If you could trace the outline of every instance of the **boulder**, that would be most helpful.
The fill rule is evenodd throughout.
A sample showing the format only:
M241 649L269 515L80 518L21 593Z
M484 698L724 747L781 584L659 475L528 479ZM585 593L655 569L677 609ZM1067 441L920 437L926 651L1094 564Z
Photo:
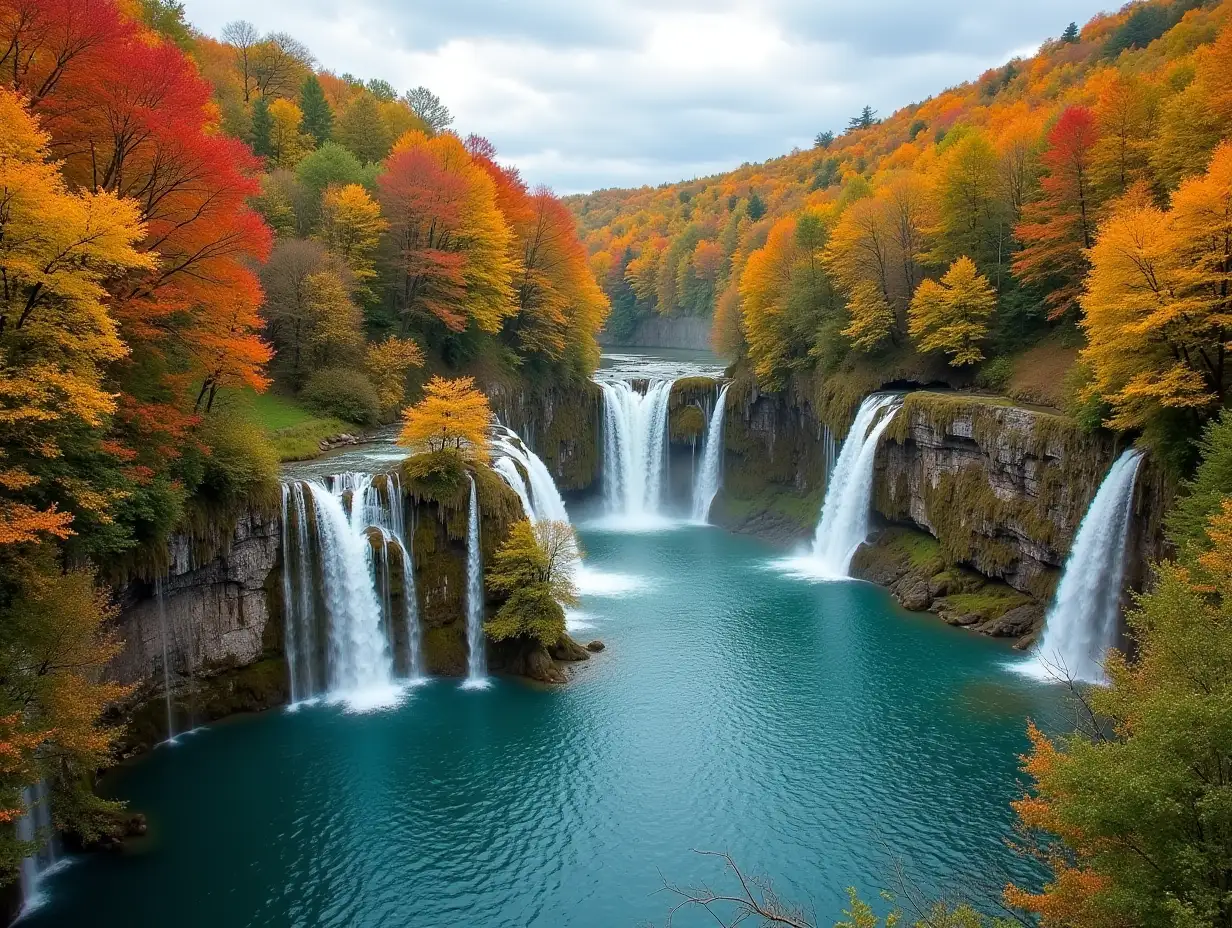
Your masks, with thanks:
M594 653L597 653L605 650L605 644L600 640L596 639L591 641L585 646L587 651Z

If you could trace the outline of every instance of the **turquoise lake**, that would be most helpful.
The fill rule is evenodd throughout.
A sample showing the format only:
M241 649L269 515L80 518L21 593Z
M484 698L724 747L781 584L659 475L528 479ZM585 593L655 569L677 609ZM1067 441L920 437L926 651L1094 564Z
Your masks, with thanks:
M574 624L577 639L601 638L608 650L576 668L571 684L554 690L501 679L485 691L464 691L447 679L417 689L395 710L359 715L322 705L238 719L183 738L111 776L107 789L150 817L151 836L121 855L83 857L44 881L47 901L21 923L27 926L230 928L237 926L468 926L634 926L662 922L671 900L657 891L662 881L727 887L721 865L691 849L730 851L745 870L771 878L780 895L813 905L823 926L840 917L849 885L871 896L894 884L898 867L923 890L984 896L1007 876L1034 881L1039 875L1007 848L1027 717L1054 728L1067 719L1060 691L1008 671L1018 656L1006 646L901 610L881 588L856 582L814 583L787 576L771 566L780 553L752 539L694 525L640 535L596 531L582 525L588 568L606 576L617 595L586 596ZM697 915L676 917L677 926L710 923Z

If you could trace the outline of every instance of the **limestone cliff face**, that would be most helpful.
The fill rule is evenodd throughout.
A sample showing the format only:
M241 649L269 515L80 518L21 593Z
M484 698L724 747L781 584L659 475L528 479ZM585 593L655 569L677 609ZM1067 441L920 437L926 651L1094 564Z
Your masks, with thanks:
M260 658L268 645L267 634L271 613L266 588L280 557L280 520L277 514L247 513L238 521L229 544L211 560L195 565L188 537L175 535L170 545L170 573L163 583L163 594L168 665L176 676L186 677L223 666L249 664ZM125 645L108 670L117 681L138 684L162 672L163 624L152 584L131 584L125 594L119 626Z
M1109 438L1083 435L1068 419L1050 412L1005 405L998 400L950 394L915 393L908 396L886 434L876 460L875 509L889 521L914 525L934 535L948 561L963 564L1039 599L1048 599L1082 518L1112 460L1115 451Z
M240 517L230 538L214 556L200 559L188 536L176 535L170 542L169 575L164 579L161 615L153 584L134 581L121 592L118 631L125 644L106 671L111 678L136 687L131 701L132 720L124 741L128 751L145 749L166 737L165 679L171 684L173 724L177 731L239 711L265 708L286 701L285 669L281 659L281 623L270 618L280 606L269 590L276 589L281 550L281 523L277 513L251 511ZM164 629L167 673L164 677Z
M576 493L588 490L599 481L601 462L602 395L599 387L588 379L564 386L492 383L484 385L493 409L503 423L514 430L546 463L562 493Z

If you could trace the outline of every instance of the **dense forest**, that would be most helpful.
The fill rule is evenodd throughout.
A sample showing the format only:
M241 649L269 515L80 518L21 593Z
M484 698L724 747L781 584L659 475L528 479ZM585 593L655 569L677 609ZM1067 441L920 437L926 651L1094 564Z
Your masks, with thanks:
M449 112L426 87L399 94L385 81L319 71L309 50L292 37L233 22L218 41L189 29L180 4L163 0L8 0L0 5L0 352L0 811L7 823L21 814L20 789L44 777L55 789L56 827L89 839L108 827L114 807L92 795L93 772L106 763L116 729L95 724L125 688L100 683L97 669L118 651L109 586L165 568L167 536L178 529L205 539L240 506L276 496L279 457L296 456L296 447L275 447L258 396L266 390L317 412L328 431L394 420L430 373L460 368L511 377L548 374L557 382L587 376L599 360L595 336L608 312L567 209L548 189L528 187L483 138L451 132ZM25 848L5 828L1 866L11 875ZM302 439L315 454L317 434Z
M818 376L817 398L840 428L863 391L892 380L979 385L1023 401L1061 407L1090 425L1139 432L1180 470L1192 464L1192 437L1225 400L1232 193L1232 65L1232 5L1190 0L1149 0L1068 28L1029 59L1019 59L881 120L867 107L840 132L821 131L813 148L711 178L636 190L606 190L572 199L597 272L612 302L611 331L625 334L650 315L713 315L716 346L747 361L762 387L779 388L798 375Z

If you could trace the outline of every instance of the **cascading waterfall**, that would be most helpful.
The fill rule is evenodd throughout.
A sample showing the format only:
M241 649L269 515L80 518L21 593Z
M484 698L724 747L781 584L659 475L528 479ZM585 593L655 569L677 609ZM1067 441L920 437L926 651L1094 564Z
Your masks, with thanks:
M168 626L166 614L163 580L159 577L155 582L155 590L156 606L159 618L162 663L167 724L167 734L166 743L174 744L176 732L174 725L172 697L170 681L168 637Z
M57 842L51 816L50 793L44 780L40 780L36 783L23 789L21 795L24 812L16 821L16 837L23 842L39 842L36 852L22 859L20 867L20 882L23 902L22 913L37 907L43 901L38 888L41 880L59 861Z
M286 649L293 705L324 695L344 701L353 709L377 708L398 701L395 665L404 666L410 682L423 678L421 630L411 548L406 532L403 495L396 475L348 474L332 476L328 483L305 481L284 485L282 497L284 560L283 588ZM403 573L402 609L396 613L392 580L394 565ZM399 630L405 638L405 651L398 652Z
M824 576L837 579L847 577L852 557L867 537L877 443L900 405L900 398L894 395L875 394L866 398L861 405L831 473L813 545L811 558L817 570Z
M468 509L466 610L467 616L466 626L468 646L468 674L464 686L471 688L481 688L487 685L486 676L486 662L484 648L484 600L477 491L473 476L468 475L470 490Z
M708 521L710 509L721 485L722 473L723 431L726 398L731 384L724 383L720 390L707 427L703 448L701 468L694 484L692 506L692 519L696 522L704 523Z
M1128 536L1135 482L1143 454L1129 448L1111 466L1081 523L1045 623L1043 636L1032 662L1025 668L1034 675L1094 683L1106 682L1102 661L1116 640L1125 565L1125 545Z
M639 393L629 381L600 381L604 406L604 487L608 511L634 521L647 520L658 515L662 480L665 462L668 404L673 380L649 381L645 394Z

